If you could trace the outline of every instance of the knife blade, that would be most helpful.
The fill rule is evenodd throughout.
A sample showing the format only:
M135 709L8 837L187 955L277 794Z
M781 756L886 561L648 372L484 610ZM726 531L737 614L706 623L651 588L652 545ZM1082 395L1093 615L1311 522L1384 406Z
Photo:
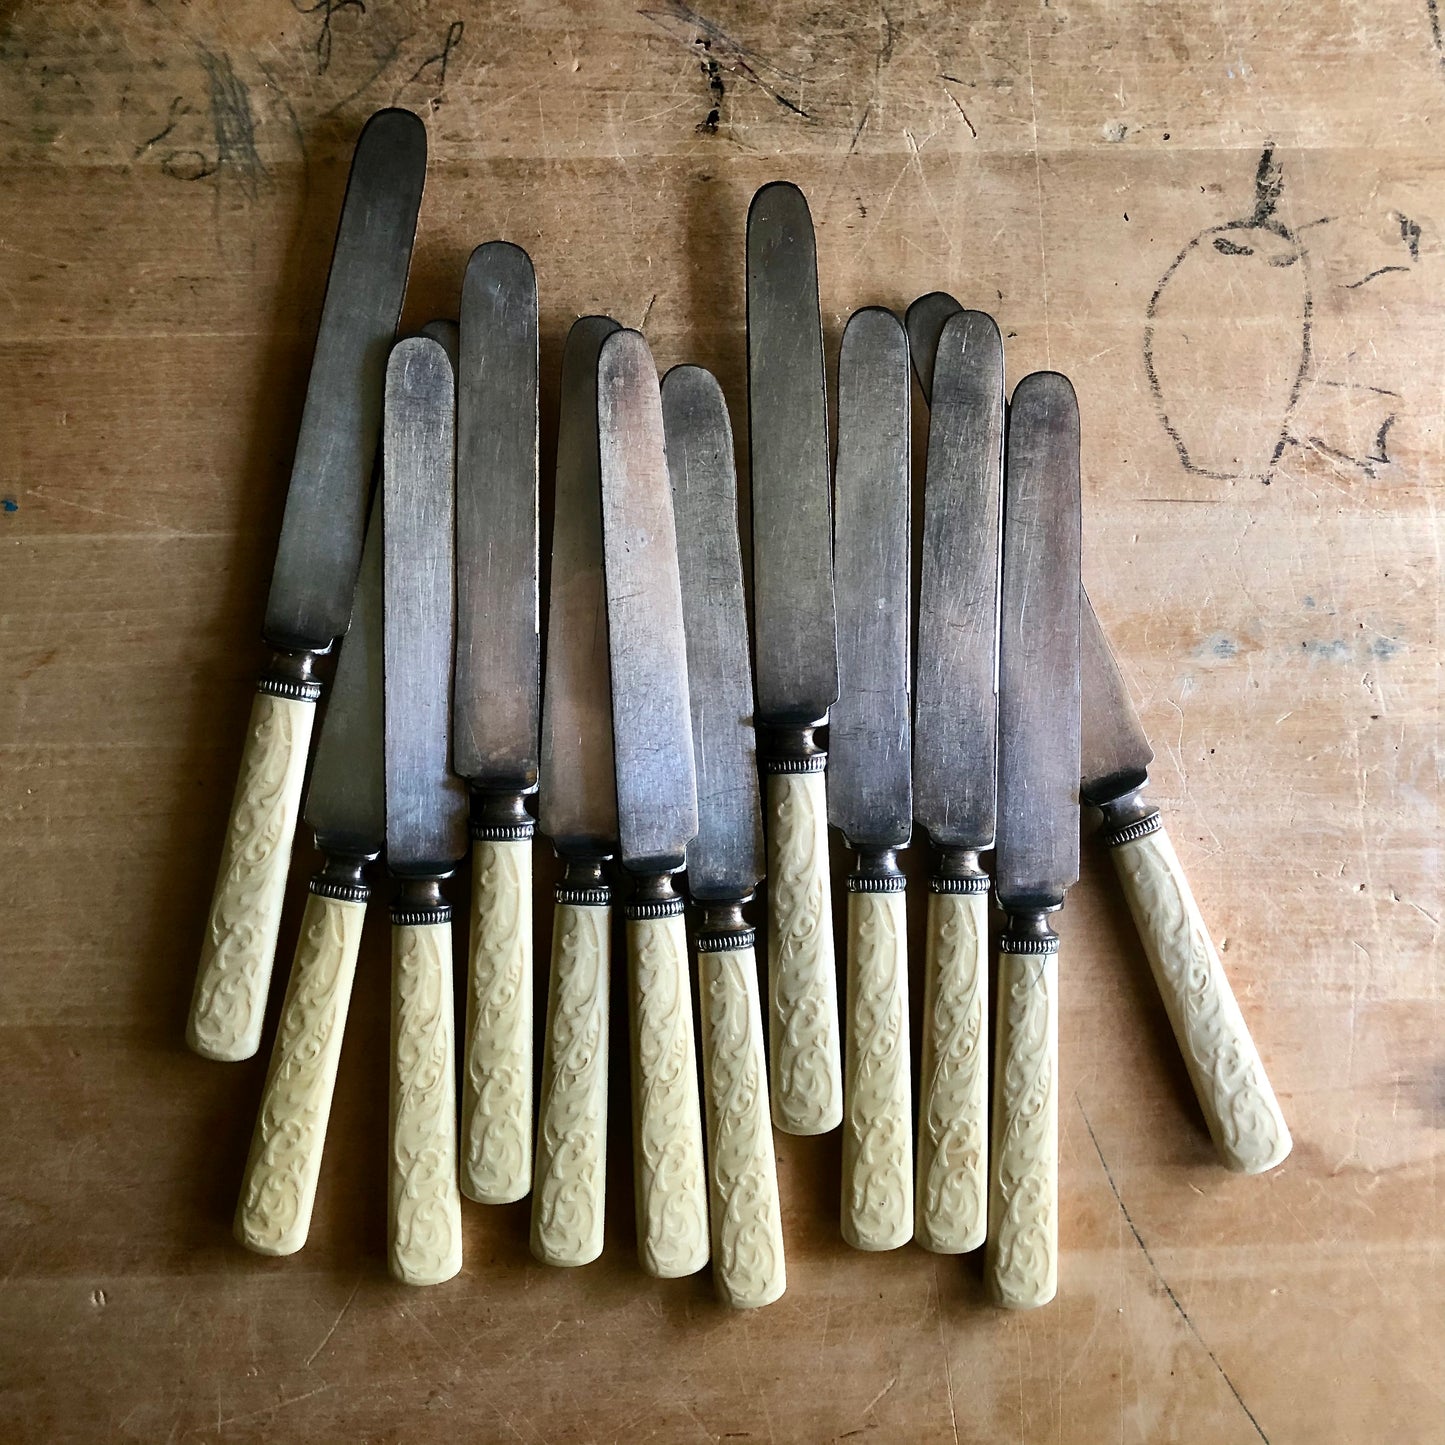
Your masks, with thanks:
M253 1056L259 1044L300 797L320 686L313 673L315 661L346 628L358 569L381 414L384 366L403 303L425 173L426 137L423 122L409 111L389 109L373 115L357 140L328 278L263 628L274 655L259 679L201 952L187 1029L189 1047L206 1057L234 1062Z
M602 539L597 387L599 348L619 326L607 317L589 316L574 322L564 347L555 488L546 677L542 707L540 825L566 866L556 890L533 1191L531 1249L544 1264L574 1266L588 1263L602 1253L605 1203L611 891L603 864L617 851L617 806L613 764L609 658Z
M428 338L411 338L395 345L387 368L383 446L384 564L384 737L387 865L396 885L392 906L392 1051L390 1085L389 1249L391 1273L403 1282L428 1285L453 1277L461 1267L460 1198L458 1188L450 908L440 888L466 851L466 788L450 769L450 728L455 611L453 563L455 407L453 376L443 345Z
M831 717L828 816L857 854L849 879L843 1142L842 1233L850 1246L869 1250L893 1249L907 1242L914 1229L905 880L896 855L911 840L912 802L910 696L910 490L911 486L909 345L903 327L890 311L872 307L854 313L845 329L839 355L834 559L837 595L840 689Z
M827 758L814 739L838 695L837 636L833 576L826 393L814 230L806 200L795 185L774 181L756 192L748 214L746 266L749 418L757 707L767 792L768 940L772 1108L775 1125L792 1134L822 1134L842 1120L842 1087L824 775Z
M1104 813L1104 834L1155 979L1216 1149L1229 1168L1254 1175L1275 1167L1289 1154L1293 1141L1276 1096L1158 809L1143 796L1153 755L1104 632L1085 597L1081 625L1083 660L1083 798Z
M463 1072L461 1185L464 1195L483 1203L504 1204L524 1197L531 1184L533 1036L532 841L535 826L523 798L537 786L540 649L538 606L538 303L534 270L526 252L507 242L488 242L473 250L462 283L457 409L457 635L453 743L454 769L469 782L472 793L473 878Z
M621 329L603 343L599 358L598 403L604 558L610 656L612 718L621 861L635 885L626 909L630 971L634 1144L639 1252L646 1271L660 1278L696 1273L708 1260L708 1227L701 1123L682 902L671 881L699 828L681 590L659 385L653 360L640 333Z
M697 366L670 369L662 382L662 406L676 530L699 807L698 836L687 846L687 886L701 913L697 934L714 1281L723 1300L736 1308L760 1307L779 1298L787 1287L779 1199L769 1113L754 932L742 911L763 875L763 839L753 718L754 704L739 537L733 441L726 401L713 374Z
M235 1233L240 1243L261 1254L286 1255L301 1249L308 1235L367 902L366 866L380 855L386 834L382 748L382 524L379 492L373 501L348 632L343 640L327 710L322 723L304 812L325 862L312 881L258 1115L235 1219Z
M1007 435L1001 593L997 895L1007 920L1000 961L987 1269L995 1299L1010 1309L1046 1304L1056 1294L1058 1225L1057 974L1058 937L1047 922L1078 875L1080 723L1079 582L1080 536L1079 423L1074 391L1065 377L1045 372L1026 376L1014 390Z
M926 472L914 748L916 815L936 849L929 904L919 1102L915 1233L922 1246L939 1253L962 1253L978 1248L986 1237L988 1181L987 1056L987 876L978 855L993 846L996 822L998 625L1004 385L1003 347L996 324L982 312L965 312L952 297L936 292L911 304L906 319L914 368L931 411Z

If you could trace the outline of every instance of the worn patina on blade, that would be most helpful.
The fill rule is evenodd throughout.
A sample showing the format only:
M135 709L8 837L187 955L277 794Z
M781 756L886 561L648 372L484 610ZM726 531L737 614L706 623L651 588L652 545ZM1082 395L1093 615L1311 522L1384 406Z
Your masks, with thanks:
M1054 373L1036 373L1021 380L1013 395L1008 426L1001 611L999 820L995 868L999 901L1010 913L1049 909L1061 905L1066 889L1077 879L1079 858L1080 539L1079 418L1073 390L1066 378Z
M761 188L752 200L747 225L747 325L750 467L758 712L762 722L803 727L824 721L839 689L833 569L826 392L814 232L806 200L795 185L777 181Z
M403 340L393 349L386 376L383 464L384 548L384 695L387 865L395 876L429 878L448 873L465 852L466 803L463 785L451 771L449 742L454 621L454 384L444 347L427 337Z
M304 812L321 852L355 858L378 856L385 842L385 803L383 749L383 528L380 489L375 493L353 602L350 625L340 649L335 676L321 728Z
M1082 704L1082 794L1086 801L1100 807L1144 786L1154 754L1140 723L1116 659L1089 600L1083 596L1081 619Z
M739 900L750 894L764 875L763 839L753 718L754 704L740 550L733 441L725 397L713 374L694 365L670 369L662 384L662 402L682 590L699 813L697 837L687 849L688 890L698 902Z
M620 328L609 317L581 317L569 331L563 356L555 490L547 653L541 739L540 826L563 857L604 858L616 852L618 828L613 750L607 613L603 560L597 394L598 356L604 340Z
M610 650L611 698L621 857L631 872L654 875L678 871L699 825L680 579L659 385L653 360L641 333L622 329L604 341L599 358L598 403L604 556Z
M828 819L856 849L899 849L910 840L912 821L910 734L910 488L910 376L907 338L895 315L881 307L855 312L844 331L839 358L835 541L840 696L830 715Z
M455 376L459 366L459 350L460 346L458 321L447 318L436 318L424 324L420 329L419 334L437 341L444 346Z
M1000 546L1000 503L1004 414L1002 341L991 316L963 310L949 297L936 293L911 305L907 318L914 367L931 408L925 494L915 713L915 815L937 846L980 850L992 847L996 825L998 626Z
M426 167L426 134L422 121L409 111L388 108L372 116L357 141L327 284L263 629L266 642L283 651L324 651L346 628L360 558L382 410L384 373L403 303Z
M473 251L465 273L461 298L457 417L457 640L453 741L455 770L478 787L517 793L537 785L540 652L538 605L538 304L534 271L525 251L507 242L489 242Z

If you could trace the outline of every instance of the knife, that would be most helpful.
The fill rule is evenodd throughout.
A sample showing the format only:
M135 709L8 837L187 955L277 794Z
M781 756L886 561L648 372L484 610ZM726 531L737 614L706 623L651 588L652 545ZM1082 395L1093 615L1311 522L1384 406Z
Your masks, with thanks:
M1004 415L1002 340L991 317L963 310L952 298L935 292L910 306L906 320L913 364L931 413L926 473L915 717L915 814L935 846L929 905L920 1081L915 1232L922 1246L938 1253L961 1253L980 1247L986 1236L988 1182L987 1059L987 876L978 857L994 845L996 818L999 523Z
M605 580L610 656L612 725L621 859L635 886L625 909L630 961L630 1008L633 1075L633 1135L639 1251L644 1270L659 1278L695 1273L708 1261L708 1214L683 906L671 879L684 865L687 847L699 830L682 602L659 384L647 343L637 331L619 330L602 344L597 384Z
M460 342L458 321L446 318L438 318L425 323L420 329L419 335L438 341L444 347L455 377L459 364Z
M395 882L392 906L392 997L390 1101L389 1246L391 1274L405 1283L428 1284L452 1278L461 1268L461 1227L458 1183L450 907L440 889L466 851L466 788L449 767L454 604L454 381L444 347L421 336L397 343L387 366L383 444L384 564L384 750L387 866Z
M326 290L262 635L275 653L259 681L201 952L187 1029L189 1047L208 1058L235 1062L255 1055L259 1045L289 863L320 685L312 672L315 662L346 629L357 575L380 421L385 357L396 331L409 268L426 166L426 128L411 112L390 108L371 116L356 145Z
M1072 387L1064 376L1045 372L1026 376L1015 389L1008 422L1002 557L999 705L999 778L996 889L1007 922L1000 949L987 1270L995 1300L1012 1309L1046 1304L1056 1293L1058 1236L1057 954L1060 941L1047 922L1078 875L1080 723L1080 504L1078 411Z
M382 528L379 492L373 501L348 632L342 644L329 703L321 728L304 814L325 864L312 880L262 1098L235 1219L235 1234L241 1244L261 1254L288 1255L303 1247L308 1234L367 903L366 866L381 854L385 833L381 690Z
M1080 625L1083 666L1083 798L1103 812L1105 835L1132 914L1216 1149L1229 1169L1248 1174L1262 1173L1281 1163L1293 1147L1290 1131L1159 812L1142 794L1153 757L1108 641L1086 597Z
M708 1175L715 1285L724 1301L737 1308L759 1307L780 1298L787 1286L779 1198L768 1102L754 931L743 912L763 874L763 840L753 717L754 703L739 538L733 440L724 393L711 373L694 365L670 369L662 383L662 405L677 538L699 810L698 834L687 849L687 887L701 915L696 933L708 1152Z
M849 877L843 1152L842 1234L851 1246L869 1251L896 1248L912 1237L914 1213L905 881L896 854L910 842L912 813L910 697L910 373L907 335L895 315L881 307L856 311L844 330L839 357L834 566L837 586L839 697L831 715L828 818L856 852L855 868Z
M827 756L814 740L839 692L831 526L826 394L814 231L806 200L795 185L777 181L761 188L752 200L747 223L747 326L757 707L767 792L768 951L773 1122L789 1134L822 1134L842 1120L842 1086L824 774Z
M607 1101L611 891L603 864L617 852L618 823L612 740L609 658L603 561L597 402L598 355L603 341L619 328L609 317L587 316L574 323L566 339L562 367L546 668L542 710L540 824L565 864L565 876L556 889L532 1205L531 1250L541 1262L569 1267L589 1263L602 1253L606 1172Z
M535 825L523 799L537 787L540 650L538 607L538 300L533 266L525 252L507 242L490 242L472 252L462 285L457 406L457 627L453 746L454 769L472 788L473 874L461 1120L461 1188L478 1202L498 1204L522 1199L531 1185L533 1035L532 839Z

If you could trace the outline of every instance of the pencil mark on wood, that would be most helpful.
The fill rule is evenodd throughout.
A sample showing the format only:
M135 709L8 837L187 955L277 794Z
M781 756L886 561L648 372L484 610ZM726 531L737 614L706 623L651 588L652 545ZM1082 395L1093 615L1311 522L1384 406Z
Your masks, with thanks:
M452 21L448 27L441 50L425 59L410 76L410 82L420 81L427 70L436 67L436 92L432 102L433 106L441 105L449 61L452 52L460 44L465 28L465 22L459 18Z
M215 54L203 48L200 53L200 61L207 75L216 157L214 165L206 174L214 174L226 170L233 174L248 198L255 200L263 183L269 183L270 175L260 156L255 143L255 119L247 86L236 74L232 61L226 53Z
M377 56L374 67L365 80L322 113L320 119L330 119L344 110L349 104L367 91L384 73L398 54L409 35L398 39L386 50Z
M351 8L363 15L367 12L364 0L314 0L313 4L304 0L292 0L293 7L299 14L310 16L319 14L322 18L315 44L315 51L318 76L325 75L331 62L333 45L332 24L336 15Z
M181 117L191 113L191 108L186 102L184 96L178 95L171 100L167 116L167 122L163 129L154 135L144 140L135 148L134 154L137 158L173 133Z

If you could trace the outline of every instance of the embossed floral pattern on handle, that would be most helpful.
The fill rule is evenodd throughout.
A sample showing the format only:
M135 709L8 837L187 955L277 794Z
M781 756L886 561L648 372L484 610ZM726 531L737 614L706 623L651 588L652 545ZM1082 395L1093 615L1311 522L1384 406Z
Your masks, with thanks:
M578 1266L596 1259L602 1252L606 1174L608 1033L611 908L560 903L555 909L532 1211L531 1249L544 1264Z
M257 1253L288 1255L303 1247L309 1230L366 908L366 904L311 895L308 900L251 1146L234 1226L237 1240Z
M865 1251L898 1248L912 1236L914 1208L905 893L888 893L850 892L848 900L849 933L842 1206L842 1235L851 1246Z
M391 1274L404 1283L436 1284L457 1275L462 1263L460 1195L458 1186L451 923L393 926L392 1051L390 1093L389 1237Z
M780 1205L767 1093L756 958L753 947L698 953L707 1127L714 1280L720 1298L736 1308L757 1308L777 1300L785 1291L786 1279Z
M1275 1167L1289 1154L1292 1144L1290 1133L1258 1052L1167 833L1161 828L1111 850L1149 962L1216 1148L1227 1165L1236 1171L1255 1175Z
M1050 1302L1057 1289L1058 1209L1057 954L1015 954L1001 950L999 961L996 1060L987 1261L986 1270L995 1300L1007 1308L1030 1308Z
M768 926L772 1113L777 1127L791 1134L812 1135L829 1132L842 1121L842 1074L836 968L829 875L825 774L770 774L767 779Z
M530 840L478 840L473 843L473 877L462 1111L462 1190L469 1198L493 1205L523 1199L531 1185L532 1163L533 994L532 845Z
M963 1253L984 1244L987 1219L987 894L935 893L930 894L920 1084L915 1232L921 1246L938 1253Z
M253 701L247 736L207 924L187 1028L187 1043L196 1053L221 1061L238 1061L253 1057L259 1046L316 706L313 702L258 692Z
M709 1233L701 1115L684 924L680 915L651 919L629 919L627 929L631 968L630 1006L633 1064L632 1097L638 1245L643 1269L658 1278L676 1278L694 1273L708 1263Z

